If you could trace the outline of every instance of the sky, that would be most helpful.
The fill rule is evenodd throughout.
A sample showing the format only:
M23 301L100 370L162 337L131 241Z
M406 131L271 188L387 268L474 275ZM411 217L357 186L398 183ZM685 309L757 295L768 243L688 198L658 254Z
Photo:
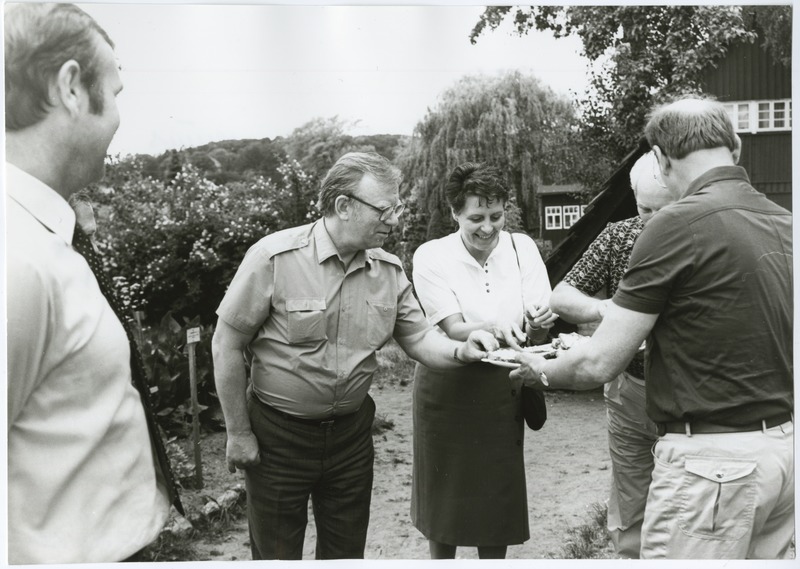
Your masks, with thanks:
M279 6L215 4L80 4L109 34L115 44L124 88L118 99L122 122L108 153L122 155L140 153L156 154L171 148L191 147L218 140L285 136L315 117L338 117L350 125L349 134L411 134L430 108L435 108L440 95L465 75L493 75L508 70L519 70L536 76L558 93L582 92L586 85L586 60L580 56L580 41L574 37L555 40L550 33L537 32L521 37L512 33L510 24L481 36L476 46L469 43L469 34L484 8L480 6Z

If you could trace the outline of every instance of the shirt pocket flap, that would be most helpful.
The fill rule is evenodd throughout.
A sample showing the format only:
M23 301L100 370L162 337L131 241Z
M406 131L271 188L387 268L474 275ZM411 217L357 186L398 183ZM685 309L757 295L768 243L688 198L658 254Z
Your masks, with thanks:
M326 309L326 299L286 299L286 308L287 312L312 311L321 311Z
M686 471L717 483L727 483L747 476L755 470L756 465L756 461L743 459L735 459L727 457L687 457L685 463L685 469Z
M371 300L367 299L367 305L373 309L369 312L385 317L395 317L397 311L397 307L396 303L389 303Z

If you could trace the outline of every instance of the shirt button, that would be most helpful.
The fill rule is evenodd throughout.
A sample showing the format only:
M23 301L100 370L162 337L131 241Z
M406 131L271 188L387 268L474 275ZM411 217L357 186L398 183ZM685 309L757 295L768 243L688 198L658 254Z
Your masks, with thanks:
M342 372L339 372L338 376L340 379L344 379L346 376L345 372L341 371Z

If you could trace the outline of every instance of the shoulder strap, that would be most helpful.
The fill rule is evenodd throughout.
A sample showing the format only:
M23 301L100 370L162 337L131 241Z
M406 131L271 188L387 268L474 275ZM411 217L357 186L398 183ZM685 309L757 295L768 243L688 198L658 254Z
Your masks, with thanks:
M517 248L514 240L513 233L509 232L517 263L519 271L520 277L520 288L521 300L523 311L523 317L522 321L523 331L525 331L526 321L524 312L525 308L524 295L521 266Z

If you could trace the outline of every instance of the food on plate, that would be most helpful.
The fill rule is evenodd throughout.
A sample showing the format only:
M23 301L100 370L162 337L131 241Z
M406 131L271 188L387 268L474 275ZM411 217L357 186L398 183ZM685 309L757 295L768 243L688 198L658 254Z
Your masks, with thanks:
M577 333L560 333L552 342L552 346L556 349L565 350L569 349L582 342L588 340L589 336L585 336Z
M574 333L562 333L550 343L541 345L525 347L521 351L539 355L546 359L556 358L559 352L570 349L579 343L588 339L590 337ZM509 348L501 348L488 353L486 360L489 361L516 362L516 350Z

